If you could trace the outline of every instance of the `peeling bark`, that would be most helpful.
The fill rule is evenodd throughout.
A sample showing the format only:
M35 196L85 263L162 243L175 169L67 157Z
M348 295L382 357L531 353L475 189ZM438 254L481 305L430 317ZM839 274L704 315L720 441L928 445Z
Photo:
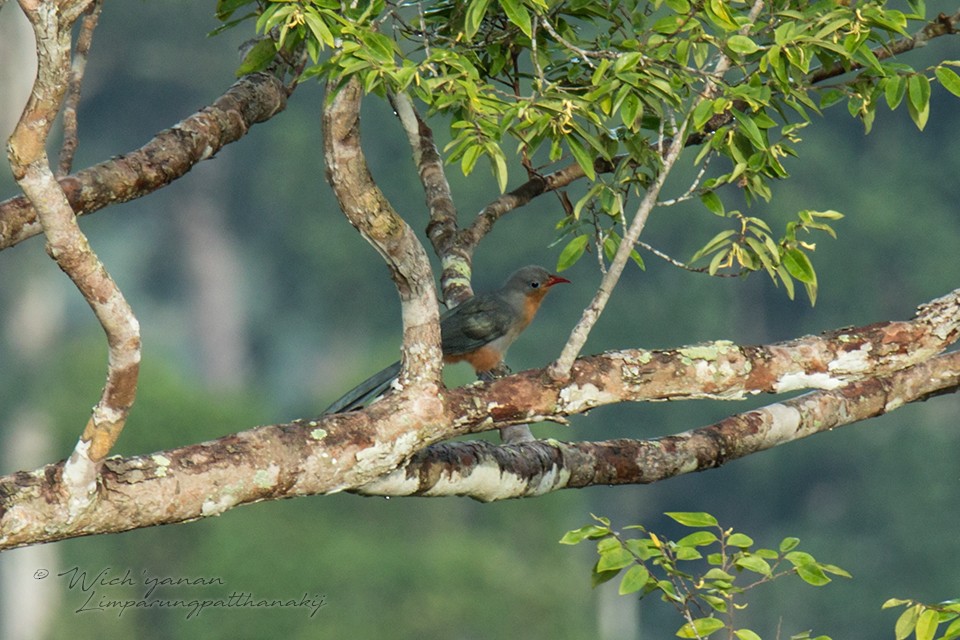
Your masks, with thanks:
M624 439L593 442L540 441L498 446L485 441L443 443L423 449L401 468L353 491L364 496L467 496L484 502L540 495L562 489L602 485L647 484L684 474L715 468L745 456L822 432L882 415L900 407L944 392L955 392L960 384L960 352L953 352L882 377L854 382L832 391L818 391L727 418L715 424L671 436L647 440Z
M63 462L0 478L0 549L87 535L192 520L219 514L232 507L258 501L348 490L377 495L467 495L487 501L592 485L654 482L683 473L711 468L754 452L885 413L936 394L954 391L960 386L960 351L937 356L960 336L960 294L958 290L922 306L913 321L880 323L771 345L749 347L720 342L662 351L626 350L578 359L566 383L551 382L543 370L524 372L490 382L440 392L418 387L391 394L364 410L312 420L254 428L209 442L141 456L106 459L93 507L71 521L63 487ZM708 427L657 439L575 443L537 442L497 446L475 442L437 445L443 439L531 421L562 418L603 404L663 399L740 398L753 393L777 393L785 389L816 388L821 390L731 417Z

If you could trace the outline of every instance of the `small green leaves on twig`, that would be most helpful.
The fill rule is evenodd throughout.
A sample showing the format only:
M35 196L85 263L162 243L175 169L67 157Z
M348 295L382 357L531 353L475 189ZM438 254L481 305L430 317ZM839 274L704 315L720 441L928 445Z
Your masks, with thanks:
M594 586L620 576L619 595L638 593L642 597L655 593L664 601L674 606L685 622L675 633L680 638L704 638L724 628L741 640L759 640L760 636L752 630L735 628L735 611L745 608L744 595L753 588L794 573L811 586L823 586L831 581L830 575L850 577L849 573L835 565L818 562L811 554L797 550L799 539L792 537L783 538L777 549L756 548L753 537L722 527L713 515L701 512L674 512L665 514L680 525L697 530L675 541L653 532L642 525L627 526L623 529L638 532L637 537L629 537L612 529L610 519L594 516L595 523L566 533L560 541L564 544L577 544L585 540L595 540L599 557L591 575ZM825 635L819 640L830 640Z
M901 606L907 607L896 620L894 632L896 640L904 640L914 633L916 640L932 640L936 637L940 640L954 640L960 637L960 599L948 600L935 605L922 603L911 599L890 598L882 605L883 609ZM939 628L943 624L947 624L941 632Z
M770 227L761 219L744 215L738 211L731 211L725 215L739 221L739 229L729 229L719 232L693 255L691 262L713 255L707 271L713 276L724 270L734 269L744 272L764 270L775 283L782 283L789 297L794 298L794 279L804 286L812 305L816 302L817 288L817 275L807 253L815 250L816 245L798 238L798 232L823 231L835 238L836 233L827 221L838 220L844 216L835 210L821 211L806 210L798 212L796 220L787 223L784 235L777 242L772 237ZM707 203L708 208L722 212L722 204L712 201Z

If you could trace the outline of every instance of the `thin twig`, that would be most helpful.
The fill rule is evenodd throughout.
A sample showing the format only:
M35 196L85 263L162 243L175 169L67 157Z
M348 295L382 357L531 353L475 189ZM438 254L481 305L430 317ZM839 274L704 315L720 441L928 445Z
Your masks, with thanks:
M60 152L58 169L55 175L59 178L70 173L78 143L78 133L77 110L81 95L82 82L95 28L97 26L102 7L102 0L95 0L88 9L88 14L83 18L79 32L72 62L66 98L64 102L63 119L64 137Z
M140 334L138 322L122 293L91 248L80 228L64 191L54 176L45 149L53 121L63 102L70 71L71 27L88 5L84 3L66 4L54 8L50 2L28 7L24 2L22 7L33 27L37 45L38 71L29 101L8 142L8 156L15 179L34 207L47 241L47 251L74 283L90 306L105 332L109 349L107 380L101 395L72 454L63 469L63 480L69 496L69 516L75 518L92 506L100 466L119 436L135 397L140 363Z

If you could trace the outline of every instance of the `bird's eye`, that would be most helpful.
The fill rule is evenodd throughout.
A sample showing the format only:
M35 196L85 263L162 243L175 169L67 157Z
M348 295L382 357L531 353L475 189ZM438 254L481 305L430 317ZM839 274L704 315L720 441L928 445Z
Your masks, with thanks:
M529 286L534 289L539 288L540 284L540 282L538 281L531 281Z

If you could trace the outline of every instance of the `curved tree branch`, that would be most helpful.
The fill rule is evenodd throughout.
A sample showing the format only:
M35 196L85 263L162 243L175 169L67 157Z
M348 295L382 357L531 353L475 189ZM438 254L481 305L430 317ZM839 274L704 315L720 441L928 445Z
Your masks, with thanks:
M323 112L323 138L327 177L347 219L385 259L400 295L403 326L403 368L400 378L401 384L413 381L413 371L418 381L431 387L435 396L440 384L442 362L440 346L439 313L431 268L425 251L411 228L395 211L373 180L360 145L359 114L362 91L359 81L354 78L325 100Z
M107 382L63 473L65 491L70 496L69 515L73 518L89 506L94 494L99 466L118 438L135 398L140 360L140 332L137 320L122 293L90 246L80 229L66 196L54 176L45 148L54 120L62 104L70 73L71 24L89 3L80 2L62 6L48 2L21 5L33 28L37 45L38 71L27 105L8 142L8 155L12 171L19 185L33 204L47 241L47 251L74 283L94 312L106 335L109 349Z
M59 179L59 183L76 215L87 215L112 204L129 201L146 195L185 175L198 162L211 158L223 147L242 138L252 125L266 121L286 108L287 90L282 81L267 73L255 73L242 78L212 104L157 135L141 148ZM0 202L0 251L42 232L34 207L26 196L21 195Z
M674 435L648 440L625 439L595 442L575 442L539 441L498 446L484 441L444 443L433 445L415 455L404 467L352 491L364 495L389 496L468 496L484 502L540 495L561 489L620 484L648 484L688 473L716 468L730 461L792 441L888 413L904 405L946 392L956 392L960 384L960 352L953 352L882 377L855 382L832 391L818 391L730 417L712 425Z
M190 520L216 515L237 505L258 501L349 490L403 494L433 495L456 493L488 500L593 484L650 482L679 473L717 466L727 460L802 437L819 430L848 423L845 412L857 420L893 410L930 394L957 389L960 363L958 352L937 356L960 336L960 289L922 306L915 319L840 330L772 345L750 347L719 343L662 351L625 350L578 359L566 384L551 383L541 369L444 392L442 416L428 395L412 401L405 393L391 394L365 410L308 421L260 427L207 442L143 456L109 459L104 463L97 502L78 518L70 520L63 491L63 462L0 478L0 549L73 537ZM728 419L710 427L652 441L625 440L600 443L539 443L501 448L476 443L449 445L426 451L404 470L395 471L416 452L443 439L519 423L567 416L614 402L698 398L737 399L756 393L774 393L815 387L823 390ZM392 471L391 485L373 483Z

